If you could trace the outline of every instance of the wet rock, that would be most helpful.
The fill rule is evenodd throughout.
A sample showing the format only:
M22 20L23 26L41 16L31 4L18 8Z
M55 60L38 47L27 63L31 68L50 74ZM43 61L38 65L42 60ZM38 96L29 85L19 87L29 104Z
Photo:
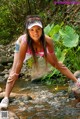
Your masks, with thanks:
M19 106L18 109L20 111L25 111L26 109L26 107L24 106Z
M8 79L9 74L5 74L4 77L6 79Z
M4 69L4 67L1 63L0 65L0 71L3 71Z
M32 97L28 96L27 94L23 94L22 92L22 94L16 93L11 92L10 95L11 98L17 98L17 99L22 101L25 102L27 100L32 100ZM5 92L1 92L0 94L0 98L3 98L5 96Z
M4 76L5 74L6 73L0 72L0 76Z
M28 113L29 112L33 112L37 110L33 107L31 106L27 108Z
M26 95L22 96L18 95L13 101L11 104L12 105L18 105L20 109L21 106L21 108L24 107L25 107L25 105L30 101L28 100L32 100L32 98L30 96ZM23 94L22 93L22 95L23 95Z
M75 98L74 92L70 92L72 93L69 93L69 98Z
M3 78L4 77L0 76L0 82L3 82Z
M2 72L5 76L6 72L7 74L8 72L10 70L6 69Z
M20 102L25 102L29 100L33 100L31 99L33 98L27 95L26 96L22 96L18 97L18 100L22 101Z
M77 108L80 108L80 103L79 101L76 105Z
M44 105L35 105L35 108L42 109L44 108Z
M10 96L11 97L13 98L17 96L18 94L15 93L11 93ZM1 92L0 94L0 98L3 98L5 96L5 92Z

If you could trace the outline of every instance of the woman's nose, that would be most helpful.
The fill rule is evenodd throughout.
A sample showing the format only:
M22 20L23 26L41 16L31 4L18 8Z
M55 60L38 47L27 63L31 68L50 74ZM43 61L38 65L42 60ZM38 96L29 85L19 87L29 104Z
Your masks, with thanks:
M34 32L35 34L38 33L36 29Z

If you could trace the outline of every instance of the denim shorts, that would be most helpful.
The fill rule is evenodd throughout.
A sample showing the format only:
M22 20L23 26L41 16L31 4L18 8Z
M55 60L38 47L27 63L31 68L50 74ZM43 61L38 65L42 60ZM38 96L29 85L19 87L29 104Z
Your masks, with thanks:
M20 45L17 43L15 45L15 52L19 52Z

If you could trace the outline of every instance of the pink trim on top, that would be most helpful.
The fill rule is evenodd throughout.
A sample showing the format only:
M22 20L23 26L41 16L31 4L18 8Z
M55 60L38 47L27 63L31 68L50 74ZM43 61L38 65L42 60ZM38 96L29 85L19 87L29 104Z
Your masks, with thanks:
M38 55L42 57L44 56L44 53L43 48L40 52L36 52L36 55ZM24 36L23 34L22 39L24 42L24 43L28 43L27 42L25 35ZM26 53L32 55L32 50L31 52L30 48L28 48ZM46 49L48 54L52 54L54 52L52 51L50 52L47 47Z

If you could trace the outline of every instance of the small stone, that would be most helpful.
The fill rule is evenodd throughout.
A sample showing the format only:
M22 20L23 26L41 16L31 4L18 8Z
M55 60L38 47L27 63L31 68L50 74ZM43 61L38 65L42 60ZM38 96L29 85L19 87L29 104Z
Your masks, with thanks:
M22 102L18 103L20 104L20 106L26 105Z

